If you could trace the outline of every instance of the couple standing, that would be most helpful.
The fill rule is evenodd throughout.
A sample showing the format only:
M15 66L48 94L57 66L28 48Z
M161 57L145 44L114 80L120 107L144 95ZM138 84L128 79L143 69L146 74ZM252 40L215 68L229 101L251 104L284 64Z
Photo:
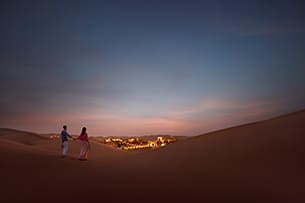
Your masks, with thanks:
M86 133L86 129L87 128L83 127L81 133L77 138L73 138L72 136L68 134L66 125L64 125L61 133L62 143L62 158L65 158L67 154L68 150L68 138L70 138L74 140L78 140L77 139L81 141L81 145L80 149L79 160L83 160L86 161L87 159L88 151L90 147L89 141L88 138L88 134Z

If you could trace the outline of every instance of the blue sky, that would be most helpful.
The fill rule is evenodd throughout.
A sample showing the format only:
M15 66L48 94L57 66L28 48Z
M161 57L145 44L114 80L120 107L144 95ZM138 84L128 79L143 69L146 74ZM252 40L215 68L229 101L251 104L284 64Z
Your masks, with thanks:
M303 109L305 105L305 57L305 24L304 3L300 1L213 1L43 1L9 1L1 3L0 24L3 30L0 35L1 91L4 95L0 101L0 118L1 126L41 132L58 132L63 124L68 124L72 133L78 133L83 126L87 126L91 135L112 136L154 134L195 135L217 129L266 118L288 112Z

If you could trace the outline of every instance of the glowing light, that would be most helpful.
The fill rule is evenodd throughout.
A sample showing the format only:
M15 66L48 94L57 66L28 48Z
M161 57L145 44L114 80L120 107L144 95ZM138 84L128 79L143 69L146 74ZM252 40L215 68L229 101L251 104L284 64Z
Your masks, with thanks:
M145 149L151 149L160 147L164 147L170 143L175 142L176 140L176 138L172 136L167 137L159 136L158 135L157 140L153 141L149 140L147 141L141 140L143 139L133 137L129 138L123 138L125 139L119 138L112 138L110 137L105 139L104 142L106 144L110 144L115 147L125 150Z
M59 135L50 135L49 137L50 139L54 139L59 138Z

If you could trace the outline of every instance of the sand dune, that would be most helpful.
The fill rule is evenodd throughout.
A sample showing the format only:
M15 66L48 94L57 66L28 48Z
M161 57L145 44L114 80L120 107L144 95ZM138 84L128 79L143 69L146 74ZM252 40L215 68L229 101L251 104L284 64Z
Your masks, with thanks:
M26 132L17 130L9 129L2 128L0 131L0 139L3 139L12 141L17 143L21 143L27 145L33 145L38 143L41 141L45 140L49 140L48 138L35 133L30 132Z
M102 202L129 201L138 202L162 202L171 200L177 202L287 202L305 202L305 191L304 187L305 177L305 124L305 111L302 111L264 121L230 128L190 138L157 150L134 153L121 151L102 144L92 143L92 148L88 162L81 162L77 160L79 142L70 142L69 157L65 159L59 158L60 140L51 140L37 134L5 129L0 129L0 152L1 183L2 198L6 201L21 201L25 200L38 201L60 202L66 200L72 201L81 200L98 200Z

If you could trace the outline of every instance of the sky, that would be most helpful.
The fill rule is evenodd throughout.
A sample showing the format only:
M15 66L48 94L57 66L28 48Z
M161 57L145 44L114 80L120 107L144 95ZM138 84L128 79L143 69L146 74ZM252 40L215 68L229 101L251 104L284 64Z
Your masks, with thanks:
M305 108L305 1L235 1L190 1L147 0L109 1L70 1L66 0L40 1L1 1L0 6L0 90L2 94L0 101L0 127L14 128L42 133L60 132L64 124L68 126L68 131L74 134L79 134L82 127L87 126L89 136L138 136L156 134L164 134L192 136L223 128L268 118Z

